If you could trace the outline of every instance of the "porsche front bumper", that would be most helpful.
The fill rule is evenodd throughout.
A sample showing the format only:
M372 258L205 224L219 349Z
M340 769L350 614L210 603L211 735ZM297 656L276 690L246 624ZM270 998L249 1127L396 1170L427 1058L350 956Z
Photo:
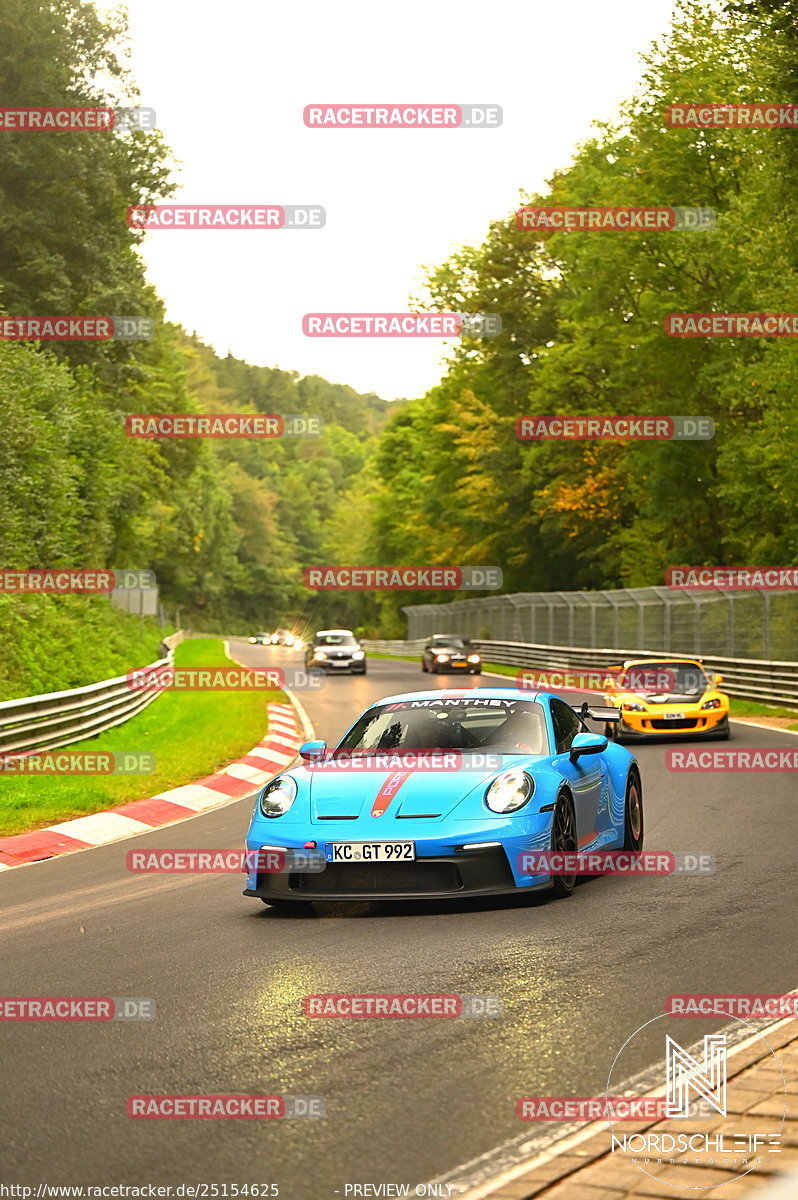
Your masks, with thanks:
M420 857L413 861L382 863L330 863L323 872L258 875L256 886L245 890L244 895L266 899L323 900L436 899L461 896L476 896L529 891L530 887L519 888L516 884L504 850L500 847L488 847L479 851L435 857Z

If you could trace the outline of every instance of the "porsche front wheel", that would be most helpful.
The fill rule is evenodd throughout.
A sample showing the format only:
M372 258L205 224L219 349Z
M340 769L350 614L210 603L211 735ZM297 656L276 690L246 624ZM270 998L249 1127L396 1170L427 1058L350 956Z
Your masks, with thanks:
M556 803L553 816L552 829L552 850L559 853L575 853L578 849L574 808L572 800L566 793L562 793ZM577 879L575 875L553 875L553 894L555 898L565 898L573 893Z

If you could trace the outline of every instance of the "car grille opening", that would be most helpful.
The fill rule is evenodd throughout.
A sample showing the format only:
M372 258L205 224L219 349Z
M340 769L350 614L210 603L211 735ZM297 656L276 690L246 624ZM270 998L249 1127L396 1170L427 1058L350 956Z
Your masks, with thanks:
M650 724L651 728L659 730L674 729L694 729L699 723L694 719L677 719L673 720L655 719L651 719Z
M410 862L382 863L343 863L329 864L323 873L297 873L289 875L289 891L325 895L364 893L453 892L463 888L462 876L454 863L417 860Z

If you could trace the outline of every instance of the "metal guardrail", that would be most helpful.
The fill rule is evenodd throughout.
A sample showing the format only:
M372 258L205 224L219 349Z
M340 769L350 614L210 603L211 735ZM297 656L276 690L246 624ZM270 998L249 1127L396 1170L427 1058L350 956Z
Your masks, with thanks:
M160 695L164 688L140 691L131 688L126 675L78 688L8 701L0 703L0 755L18 755L44 750L56 749L97 735L128 720L141 711ZM163 639L161 646L163 658L143 669L153 672L171 663L175 646L184 638L183 631Z
M652 661L664 657L681 657L648 650L572 647L518 642L472 639L473 648L488 662L524 668L534 668L573 674L595 672L631 659ZM798 708L798 662L778 662L750 659L737 659L713 656L702 659L706 669L723 677L722 690L732 696L772 704L780 704ZM363 644L368 649L384 653L417 656L428 642L428 637L408 640L364 640Z

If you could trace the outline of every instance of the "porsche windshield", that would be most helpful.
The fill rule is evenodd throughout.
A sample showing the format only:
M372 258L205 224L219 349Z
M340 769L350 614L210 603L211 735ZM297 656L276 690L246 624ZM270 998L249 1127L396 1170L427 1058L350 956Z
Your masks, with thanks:
M407 700L372 708L362 715L337 748L341 752L370 753L383 751L449 749L483 749L499 753L547 754L549 750L543 709L537 702L506 699L465 698L448 700Z

